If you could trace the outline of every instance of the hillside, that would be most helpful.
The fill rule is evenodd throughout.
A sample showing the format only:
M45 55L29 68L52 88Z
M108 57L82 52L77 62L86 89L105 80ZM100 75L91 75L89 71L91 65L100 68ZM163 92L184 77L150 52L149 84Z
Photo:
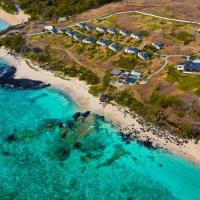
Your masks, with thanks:
M120 11L133 10L137 10L151 13L169 17L175 17L181 19L190 20L194 20L198 21L200 18L200 6L197 0L160 0L159 1L155 0L94 0L38 0L34 1L30 0L17 0L16 2L20 4L21 8L23 9L34 18L44 19L48 19L54 17L59 17L83 13L78 17L87 19L101 15L104 15ZM13 1L9 0L0 0L0 5L6 10L11 12L16 11ZM94 8L91 10L89 9Z
M189 55L192 60L194 58L199 59L200 45L200 36L196 30L200 27L197 25L170 21L142 15L137 13L126 14L115 16L105 19L92 21L88 25L94 27L92 32L78 26L72 26L70 31L80 35L84 38L91 37L96 41L102 37L111 43L109 44L117 43L122 49L118 52L114 52L104 46L97 45L96 43L88 44L81 42L66 34L55 34L47 33L36 35L27 35L43 31L45 25L53 25L57 28L63 28L81 21L121 11L132 10L138 10L171 18L175 17L179 19L198 21L199 13L199 7L193 1L182 3L179 1L160 1L155 4L155 1L139 0L134 1L133 0L107 4L101 7L87 11L69 18L68 22L57 23L55 19L47 21L32 21L12 33L19 32L24 37L10 36L2 41L3 46L10 46L10 48L39 63L41 67L53 71L60 76L75 76L81 80L85 80L88 84L92 85L90 91L93 95L99 96L103 93L116 102L127 107L141 115L146 119L162 126L166 126L171 129L173 133L177 133L183 136L200 138L200 82L199 75L182 74L176 70L177 63L187 60L185 55ZM136 85L122 84L117 81L116 77L110 76L109 72L114 69L131 70L135 70L143 74L145 84L139 81ZM113 35L107 32L100 33L94 28L101 25L107 29L112 28L119 30L126 30L132 33L137 32L144 34L143 40L138 41L129 36L126 37L120 34ZM136 47L141 51L148 52L150 59L145 61L140 59L137 55L131 55L124 52L125 48L132 46ZM164 42L165 48L159 51L152 47L152 43L160 41ZM167 59L167 65L163 70L152 78L147 78L153 74L162 67ZM165 55L179 55L175 57ZM56 5L49 5L53 8ZM23 5L26 9L28 5ZM90 4L92 7L97 5ZM32 5L31 9L35 9ZM16 44L11 41L16 41Z
M15 2L17 2L20 5L21 9L22 9L34 19L49 19L58 17L67 16L73 15L84 11L89 9L98 7L103 5L104 4L112 2L116 2L118 0L38 0L34 1L30 0L19 0ZM7 11L11 12L15 12L16 10L14 3L15 1L5 0L0 0L0 5Z

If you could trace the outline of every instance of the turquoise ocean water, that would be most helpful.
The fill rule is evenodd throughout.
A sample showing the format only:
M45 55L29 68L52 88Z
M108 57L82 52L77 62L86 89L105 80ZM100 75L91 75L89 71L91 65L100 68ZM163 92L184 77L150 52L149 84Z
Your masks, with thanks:
M0 19L0 31L4 30L9 27L9 24L4 21Z
M61 129L58 125L59 122L65 122L72 119L73 114L81 109L68 97L57 91L51 89L31 90L13 90L0 88L0 200L76 200L80 199L87 200L169 200L177 199L184 200L200 200L200 169L183 159L162 151L149 149L134 141L129 144L125 143L121 138L117 130L110 124L100 119L92 118L86 121L76 122L72 129ZM0 60L0 67L8 66L5 61Z

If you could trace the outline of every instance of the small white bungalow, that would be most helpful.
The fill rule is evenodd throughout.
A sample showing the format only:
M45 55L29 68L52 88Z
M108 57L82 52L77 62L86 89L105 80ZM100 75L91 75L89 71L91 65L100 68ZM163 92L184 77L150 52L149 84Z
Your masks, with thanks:
M106 32L107 29L106 28L102 26L98 26L97 28L96 26L96 30L102 33Z
M83 41L83 43L90 44L94 44L95 43L95 39L91 37L87 37L89 38L85 38Z
M138 40L142 40L143 39L143 35L139 33L133 33L132 32L131 37Z
M141 73L134 70L133 69L130 73L133 77L138 79L142 77L144 76L141 74Z
M74 36L75 33L71 30L66 30L66 34L71 37Z
M62 28L60 29L58 29L58 33L61 34L62 34L66 33L66 29Z
M83 39L83 37L79 34L74 34L73 38L78 41L82 41Z
M100 39L96 42L96 43L102 46L109 46L109 42L106 40L102 38Z
M124 51L127 53L132 54L137 54L139 51L139 49L135 47L127 47L127 49L126 47Z
M52 28L50 32L53 34L57 34L58 32L58 31L54 26L53 30Z
M87 25L86 24L85 29L90 32L94 30L94 27L89 25Z
M65 22L67 21L67 17L59 17L57 20L58 23Z
M121 47L119 45L115 44L111 44L110 46L109 44L109 49L115 52L119 52L121 49Z
M77 26L81 28L85 28L86 24L87 23L78 23Z
M118 30L111 28L113 29L108 29L107 32L113 35L116 35L118 32Z
M152 47L153 46L157 49L159 50L164 48L164 44L160 42L154 42L156 43L152 43Z
M149 55L145 52L139 52L138 55L138 57L142 59L143 60L148 60L149 59Z
M119 33L124 36L130 36L131 34L129 31L125 30L120 30Z
M50 31L55 27L51 26L44 26L44 30L46 31Z

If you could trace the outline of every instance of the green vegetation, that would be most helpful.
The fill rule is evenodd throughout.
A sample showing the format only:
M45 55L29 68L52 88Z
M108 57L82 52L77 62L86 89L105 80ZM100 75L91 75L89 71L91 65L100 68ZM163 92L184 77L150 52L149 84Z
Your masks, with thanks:
M92 8L98 7L106 3L117 1L118 0L35 0L37 1L29 0L18 0L19 4L20 4L21 8L25 10L25 12L31 15L33 19L48 19L53 17L57 17L68 16L76 14L86 10Z
M13 13L17 11L17 10L14 4L11 0L0 0L0 5L3 9L9 13Z
M119 60L115 61L113 64L118 67L121 68L127 69L131 70L134 69L137 64L138 64L138 60L137 60L136 56L125 56L127 57L121 56Z
M171 33L171 36L180 41L184 43L184 45L186 45L195 40L195 36L185 31L181 31L176 33Z
M25 44L25 40L21 34L13 34L15 35L11 35L1 38L0 41L0 45L6 46L5 47L10 49L13 50L18 53L22 51L22 47L23 48Z
M116 94L115 99L115 101L119 104L123 106L127 106L130 110L133 110L139 113L140 113L143 106L143 104L134 98L131 93L127 90L124 90Z
M170 65L168 67L168 73L167 71L168 77L167 75L167 80L171 82L178 82L179 84L180 89L187 91L194 92L199 96L200 96L200 76L198 75L185 74L176 70L176 68Z
M144 37L148 37L149 36L149 32L147 31L140 31L140 32Z
M91 86L89 91L92 95L97 96L99 96L101 92L103 92L107 94L110 98L111 100L113 95L112 94L115 90L115 88L110 84L113 79L113 76L108 72L106 72L105 76L104 76L102 81L101 83L97 85Z
M147 52L151 59L153 56L155 55L153 54L159 50L154 47L155 46L149 45L145 45L143 49L142 50L142 51Z
M177 108L182 105L182 102L179 97L170 95L170 96L163 95L159 95L157 91L158 90L155 90L150 99L149 104L153 105L154 106L165 108L170 107Z
M95 74L90 70L84 67L78 67L74 65L70 66L67 66L60 60L57 61L53 59L51 54L50 53L50 47L46 45L45 49L40 52L38 52L31 50L24 53L25 57L27 57L40 63L41 67L48 69L52 71L61 73L62 74L67 75L71 77L78 77L79 79L87 82L87 84L93 85L99 83L100 80L99 79L97 75Z

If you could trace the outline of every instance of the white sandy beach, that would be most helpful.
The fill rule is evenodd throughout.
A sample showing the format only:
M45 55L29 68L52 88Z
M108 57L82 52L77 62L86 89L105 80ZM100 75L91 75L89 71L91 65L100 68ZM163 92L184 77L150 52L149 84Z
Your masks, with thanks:
M140 132L137 136L142 140L147 140L145 139L150 138L154 145L157 145L166 149L175 154L182 156L196 164L200 166L200 144L196 144L191 140L183 145L178 145L164 138L171 138L173 141L175 137L168 135L165 131L165 137L160 137L154 132L158 131L154 128L148 129L150 128L145 128L145 125L138 122L138 119L129 114L124 114L125 109L109 104L104 107L97 98L88 93L88 87L85 83L74 78L66 78L66 80L54 76L54 74L48 71L43 70L38 67L31 64L34 68L30 67L24 59L20 58L16 58L13 56L9 55L7 50L0 48L0 58L4 59L10 64L17 68L16 78L26 78L34 80L40 80L46 83L50 83L52 87L61 91L71 96L80 106L84 110L90 110L91 112L105 116L106 119L111 122L115 125L121 130L126 132L134 129Z
M15 25L23 23L27 21L28 21L29 17L30 16L26 14L22 11L21 11L17 14L10 14L6 12L2 9L0 7L0 19L4 20L5 21L10 25Z

